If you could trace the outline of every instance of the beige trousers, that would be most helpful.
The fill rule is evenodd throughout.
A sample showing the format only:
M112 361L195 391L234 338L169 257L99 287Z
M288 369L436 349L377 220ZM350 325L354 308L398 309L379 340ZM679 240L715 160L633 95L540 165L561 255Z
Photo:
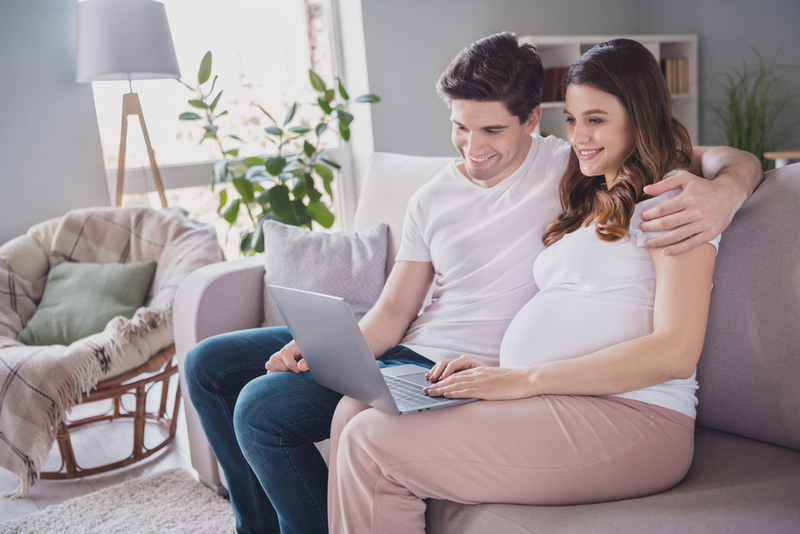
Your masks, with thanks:
M385 534L425 533L425 498L444 499L466 504L485 503L507 503L553 505L600 502L637 497L663 491L677 484L689 469L693 453L694 422L690 417L668 409L636 401L612 397L568 396L543 396L511 401L485 401L402 416L393 416L346 397L339 403L332 424L328 506L330 533Z

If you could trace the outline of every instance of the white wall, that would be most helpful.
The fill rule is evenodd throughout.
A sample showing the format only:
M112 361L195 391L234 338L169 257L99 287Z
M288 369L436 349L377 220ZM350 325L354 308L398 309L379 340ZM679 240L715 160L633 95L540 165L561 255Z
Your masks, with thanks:
M24 232L33 224L62 215L70 209L109 204L91 85L75 84L75 0L14 0L1 2L0 11L0 121L0 244Z

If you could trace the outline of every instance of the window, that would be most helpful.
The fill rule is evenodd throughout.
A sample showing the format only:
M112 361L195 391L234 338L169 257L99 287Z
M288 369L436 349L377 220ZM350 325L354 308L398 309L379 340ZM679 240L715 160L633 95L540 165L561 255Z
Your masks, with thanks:
M308 80L308 69L313 69L329 84L335 77L329 15L323 12L324 0L158 0L165 4L183 80L190 85L196 85L196 74L203 55L210 50L213 56L212 76L218 76L215 90L223 89L217 110L227 110L229 114L216 120L225 150L239 148L239 156L262 156L276 152L263 130L272 123L255 105L260 105L280 121L290 104L298 101L298 118L308 117L311 124L316 117L313 107L302 104L315 102L316 96ZM227 241L226 254L231 260L237 256L238 231L245 226L238 224L228 233L228 224L216 216L216 200L209 187L212 175L211 162L223 158L218 146L211 140L202 141L203 130L199 122L177 120L182 112L195 111L186 101L196 96L186 86L174 80L133 81L133 90L139 95L150 138L168 195L169 204L188 208L192 217L216 225L222 245ZM109 189L115 188L118 159L122 94L129 92L128 81L92 83ZM125 186L135 195L126 195L124 203L159 205L152 195L143 195L144 190L153 188L148 159L138 121L128 121ZM338 139L332 135L326 147L335 159L347 159L346 155L337 155ZM244 142L233 140L229 135L239 136Z

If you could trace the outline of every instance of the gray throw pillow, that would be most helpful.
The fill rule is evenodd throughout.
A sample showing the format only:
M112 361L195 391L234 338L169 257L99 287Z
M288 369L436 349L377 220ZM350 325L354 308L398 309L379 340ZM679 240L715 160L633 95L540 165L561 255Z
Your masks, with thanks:
M69 345L78 340L103 331L109 321L118 315L130 319L136 310L144 304L156 270L156 261L129 263L87 263L55 262L48 274L44 293L37 309L25 328L19 334L18 341L28 345Z
M358 320L376 303L384 284L388 234L388 226L382 223L362 232L325 234L266 220L263 226L265 240L265 285L264 290L265 314L264 326L277 326L285 324L267 289L266 284L270 284L326 294L344 298L350 306Z

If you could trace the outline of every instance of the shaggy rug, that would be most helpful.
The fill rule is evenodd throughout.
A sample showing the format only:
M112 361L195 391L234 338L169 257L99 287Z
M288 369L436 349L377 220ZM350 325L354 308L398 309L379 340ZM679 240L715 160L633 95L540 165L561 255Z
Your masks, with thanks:
M235 534L235 517L230 503L197 481L184 469L172 469L125 482L87 495L69 500L23 517L0 524L0 534L133 534L157 532L161 534Z

